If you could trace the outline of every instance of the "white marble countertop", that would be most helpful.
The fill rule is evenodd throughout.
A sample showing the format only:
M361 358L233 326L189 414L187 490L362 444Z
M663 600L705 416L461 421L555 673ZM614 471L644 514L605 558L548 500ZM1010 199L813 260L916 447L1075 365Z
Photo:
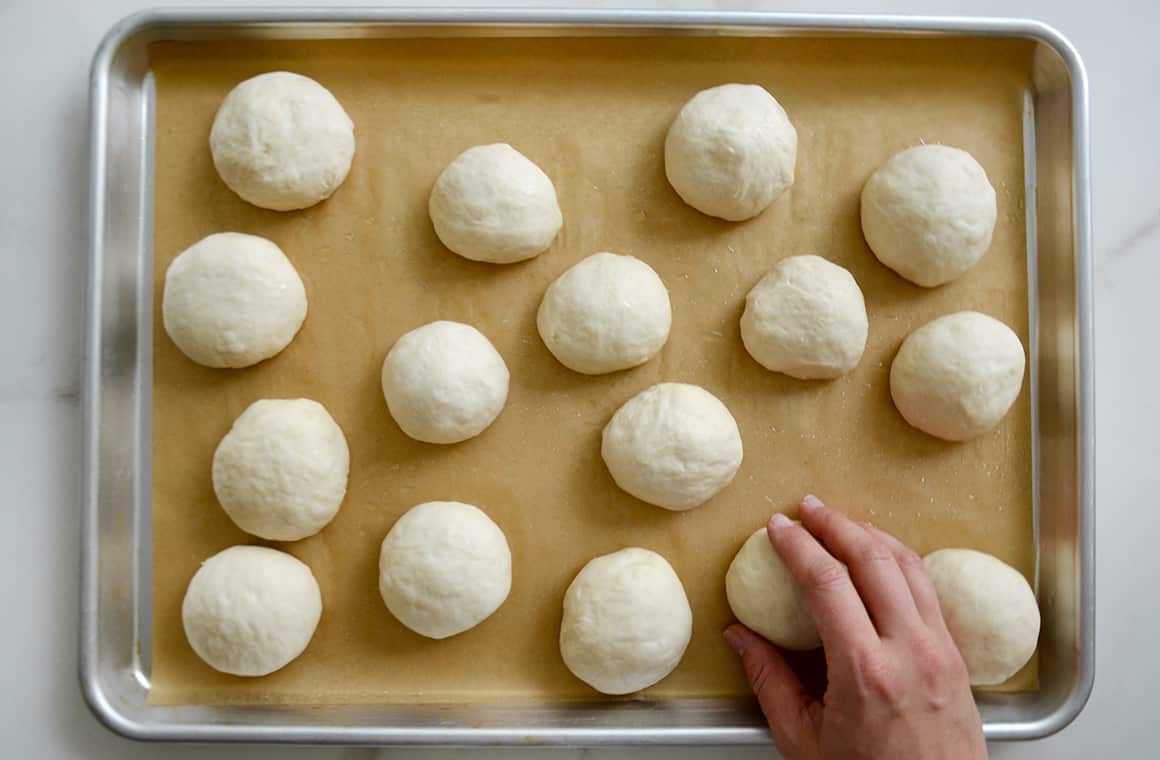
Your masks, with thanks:
M0 755L16 758L374 758L460 758L467 754L446 750L294 749L271 747L207 747L135 744L112 735L92 718L81 700L76 677L77 558L80 493L79 369L82 352L88 65L98 40L117 19L141 7L141 0L0 0L0 257L5 275L0 283L0 474L11 525L0 533L0 605L11 617L0 628ZM1056 26L1078 47L1089 71L1092 108L1097 358L1098 628L1096 686L1091 701L1075 723L1054 737L1036 743L991 745L994 757L1143 757L1156 751L1154 697L1160 677L1160 610L1146 574L1160 524L1154 488L1160 406L1155 389L1160 353L1147 325L1159 325L1154 289L1160 280L1160 152L1156 148L1160 101L1155 78L1160 69L1160 48L1152 37L1160 21L1160 5L1151 0L831 0L795 2L662 2L663 7L1015 16L1032 17ZM496 757L693 758L707 751L663 750L533 750L484 752ZM765 757L768 749L722 751L729 757ZM614 7L623 3L594 2L586 5ZM187 0L180 5L220 4Z

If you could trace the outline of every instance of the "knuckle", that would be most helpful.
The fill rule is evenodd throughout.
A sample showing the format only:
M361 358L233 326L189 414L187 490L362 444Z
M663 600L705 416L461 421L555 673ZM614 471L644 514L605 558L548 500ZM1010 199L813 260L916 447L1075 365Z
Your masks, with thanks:
M849 582L848 572L845 567L836 561L828 559L814 562L808 569L807 578L811 587L819 591L828 591L840 588Z
M772 670L764 660L752 659L747 667L750 683L753 690L756 695L760 695L767 689L771 682L772 676Z
M924 637L912 643L909 657L925 686L934 688L943 686L949 679L954 680L960 673L965 674L965 665L953 643L943 642Z
M890 659L884 652L869 650L859 652L856 658L856 672L864 695L875 700L881 700L892 703L898 700L900 687L899 680L895 675Z
M910 658L919 673L927 676L938 677L942 675L947 666L947 658L941 649L928 639L922 638L912 644L910 652Z
M969 679L965 665L954 647L940 646L938 641L928 641L915 648L910 658L914 665L919 698L928 710L942 710L955 703L956 695L969 686Z
M948 675L953 679L957 681L968 682L969 676L965 660L960 652L952 641L945 649L944 660L944 673Z
M898 560L900 564L906 567L910 567L921 570L925 575L925 564L920 555L908 547L903 546L899 551Z
M858 549L858 557L860 561L870 564L895 561L894 555L884 543L876 539L867 539Z

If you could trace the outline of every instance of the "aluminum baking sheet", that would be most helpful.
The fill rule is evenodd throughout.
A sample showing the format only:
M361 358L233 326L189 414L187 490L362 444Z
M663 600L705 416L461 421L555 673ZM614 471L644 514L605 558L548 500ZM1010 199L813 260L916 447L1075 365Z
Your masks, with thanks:
M1027 233L1032 295L1030 310L1036 501L1039 520L1039 589L1046 622L1041 648L1042 689L1023 695L979 695L986 727L992 737L1039 735L1065 722L1082 703L1090 680L1090 501L1090 436L1086 296L1087 269L1085 129L1082 70L1064 42L1037 24L1015 22L937 22L899 19L863 20L746 15L640 14L323 14L273 12L264 14L150 15L130 20L109 38L94 66L94 226L91 353L89 384L88 490L91 545L87 544L82 672L89 701L109 725L136 736L162 738L399 743L706 743L768 740L753 709L728 700L670 700L648 703L342 707L311 708L193 707L157 708L142 704L152 657L149 636L149 388L151 317L150 261L152 88L144 46L156 40L293 39L410 36L666 34L677 31L734 34L946 34L1021 37L1036 44L1025 110ZM116 608L103 589L130 602ZM118 542L131 561L116 554Z

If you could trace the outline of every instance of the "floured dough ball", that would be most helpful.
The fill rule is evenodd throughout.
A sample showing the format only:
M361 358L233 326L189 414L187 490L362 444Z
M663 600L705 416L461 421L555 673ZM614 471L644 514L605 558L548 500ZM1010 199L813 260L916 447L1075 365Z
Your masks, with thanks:
M700 91L684 105L668 131L665 143L665 171L670 184L687 204L708 215L731 221L745 220L760 214L793 183L797 148L797 133L779 102L761 86L749 84L726 84Z
M566 591L560 637L562 659L573 674L599 692L615 695L633 693L659 682L675 669L682 658L692 635L692 612L680 579L665 558L655 552L635 547L594 558L579 572Z
M415 329L402 336L389 351L383 365L381 379L384 396L391 415L407 435L420 441L443 444L456 443L478 435L496 419L506 402L509 384L509 372L501 356L487 338L474 327L452 321L436 321Z
M638 366L656 355L667 341L672 321L671 306L667 289L655 271L644 262L634 257L602 252L591 255L566 271L549 286L539 308L537 319L538 330L548 349L566 367L583 374L601 374Z
M472 147L459 155L445 168L436 181L429 199L429 212L437 235L446 247L467 259L493 263L511 263L531 258L543 252L557 235L563 222L554 186L549 178L539 167L508 144L498 143Z
M260 237L237 233L218 233L206 237L177 256L166 271L162 302L164 328L177 347L194 362L213 368L237 368L249 366L278 354L292 341L307 315L306 292L302 281L292 264L275 243Z
M821 646L821 639L805 598L791 572L773 548L768 537L766 528L762 527L748 538L731 563L726 576L726 593L730 608L741 623L780 647L793 650L808 650Z
M983 686L1001 684L1017 673L1030 659L1036 649L1041 621L1034 592L1022 574L992 555L968 549L943 549L927 555L924 561L936 591L946 624L966 664L971 685Z
M225 184L243 199L259 207L280 211L308 208L329 197L343 182L349 173L355 149L354 125L340 104L328 90L313 79L293 73L280 71L261 74L238 84L226 97L219 108L210 132L210 144L214 165Z
M390 530L381 545L379 572L380 593L389 611L406 627L428 638L443 639L473 628L497 610L507 597L511 587L512 563L509 547L503 532L487 515L474 506L459 502L437 501L417 505L404 514Z
M979 312L963 311L940 317L918 328L905 339L891 366L890 389L895 404L909 424L934 436L951 441L965 441L993 429L1006 414L1019 394L1024 373L1025 355L1020 340L1006 324Z
M802 255L783 259L749 292L740 325L743 343L753 358L765 368L801 379L831 379L846 374L858 364L865 348L868 331L868 321L863 295L852 275L845 269L818 256Z
M872 175L861 194L861 224L867 243L879 260L905 278L921 286L934 287L952 281L973 267L989 248L996 221L996 195L984 170L968 152L952 147L931 144L912 147L895 155Z
M236 420L215 451L212 467L213 489L221 506L240 529L259 537L276 541L295 541L317 533L332 520L339 509L346 492L350 461L347 443L341 429L321 403L306 399L255 400Z
M182 618L186 637L198 656L217 671L240 676L262 676L282 668L300 655L308 645L320 620L322 603L319 587L309 567L291 555L272 549L254 546L233 546L204 561L190 582L183 601Z
M603 431L602 456L613 478L619 487L640 500L675 511L687 510L706 502L730 483L741 465L743 454L742 440L735 420L723 403L712 394L696 385L669 382L655 385L636 395L617 410Z

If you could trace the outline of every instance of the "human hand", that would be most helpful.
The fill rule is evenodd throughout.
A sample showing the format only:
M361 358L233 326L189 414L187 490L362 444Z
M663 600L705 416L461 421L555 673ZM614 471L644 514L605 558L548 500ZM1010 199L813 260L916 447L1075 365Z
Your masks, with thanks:
M975 760L988 757L981 722L969 685L966 667L943 620L936 594L920 557L892 536L866 523L856 523L809 495L800 503L801 526L777 514L766 526L770 541L803 590L823 642L828 682L822 703L811 699L777 647L738 623L728 627L723 635L738 653L779 751L789 760L847 760L866 757L875 760Z

